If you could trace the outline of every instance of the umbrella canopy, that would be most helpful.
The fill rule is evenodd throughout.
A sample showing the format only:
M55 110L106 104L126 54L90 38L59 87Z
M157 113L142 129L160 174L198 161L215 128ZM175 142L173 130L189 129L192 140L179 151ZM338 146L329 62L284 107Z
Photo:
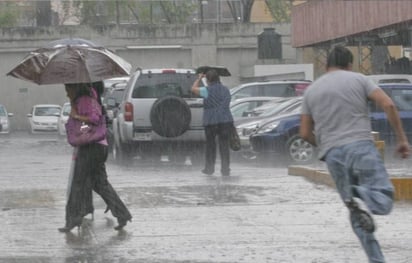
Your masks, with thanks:
M74 46L86 46L95 47L100 45L97 45L91 41L80 38L63 38L65 39L60 39L53 41L49 42L45 47L49 48L53 48L61 46L65 46L69 45Z
M91 46L93 43L74 43L68 44L63 42L51 43L46 47L33 51L19 64L7 74L11 76L41 85L46 84L85 83L89 83L111 78L129 75L132 67L129 63L109 50L103 47Z
M197 74L201 73L205 74L208 70L212 69L216 70L219 76L231 76L231 74L227 68L222 66L201 66L197 68L196 71Z

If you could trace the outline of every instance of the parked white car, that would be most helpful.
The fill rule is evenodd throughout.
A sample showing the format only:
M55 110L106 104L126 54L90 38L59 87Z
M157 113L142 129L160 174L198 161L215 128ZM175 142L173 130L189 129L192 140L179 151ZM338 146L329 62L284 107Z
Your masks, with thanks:
M50 104L39 104L33 106L32 110L27 116L29 120L31 133L42 132L58 132L58 122L62 107L60 105Z
M374 83L378 84L391 83L412 83L412 74L376 74L374 75L367 75L367 78L371 79Z
M70 102L67 102L63 104L61 112L59 117L58 124L58 131L60 135L65 136L66 134L65 124L66 124L71 110L71 106Z
M13 115L13 113L8 113L5 107L6 106L4 106L0 104L0 133L5 134L10 132L10 124L9 117L12 117Z

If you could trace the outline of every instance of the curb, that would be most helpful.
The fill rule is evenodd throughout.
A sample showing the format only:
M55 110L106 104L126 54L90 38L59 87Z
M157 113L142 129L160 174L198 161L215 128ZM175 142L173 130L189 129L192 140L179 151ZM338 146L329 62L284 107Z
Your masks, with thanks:
M306 167L302 166L288 166L288 174L291 175L300 176L304 177L310 181L316 183L326 185L335 188L335 184L332 178L329 173L325 170L320 170ZM407 200L412 200L412 178L394 177L390 179L395 189L394 198L396 201Z

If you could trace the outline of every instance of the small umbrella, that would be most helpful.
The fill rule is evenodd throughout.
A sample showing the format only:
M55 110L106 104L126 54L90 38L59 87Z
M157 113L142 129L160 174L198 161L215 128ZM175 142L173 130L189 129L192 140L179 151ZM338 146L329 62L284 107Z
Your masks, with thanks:
M53 41L49 42L45 47L49 47L50 48L55 47L68 45L75 46L86 46L95 47L100 46L88 40L80 38L63 38L65 39L60 39Z
M212 69L216 70L219 76L231 76L231 74L227 68L222 66L201 66L197 68L196 71L197 74L201 73L205 74L208 70Z
M129 75L132 67L129 63L106 48L96 46L90 41L79 39L64 39L51 42L45 47L32 51L13 69L7 75L11 76L41 85L46 84L83 83L90 83L100 81L105 79Z

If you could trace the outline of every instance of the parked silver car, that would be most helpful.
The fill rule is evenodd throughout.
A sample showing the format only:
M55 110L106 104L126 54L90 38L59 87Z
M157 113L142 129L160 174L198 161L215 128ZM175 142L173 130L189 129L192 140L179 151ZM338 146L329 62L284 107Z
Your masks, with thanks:
M0 104L0 133L4 134L8 134L10 131L10 122L9 117L11 117L15 114L11 113L8 113L5 106Z

